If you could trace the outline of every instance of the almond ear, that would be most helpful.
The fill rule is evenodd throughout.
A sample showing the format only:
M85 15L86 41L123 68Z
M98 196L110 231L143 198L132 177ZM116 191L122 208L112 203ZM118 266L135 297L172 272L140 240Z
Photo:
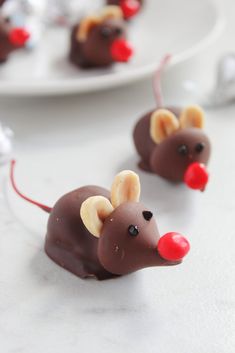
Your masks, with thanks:
M95 26L101 23L102 21L102 19L100 17L96 16L89 16L81 20L76 36L76 38L79 42L83 42L87 39L89 32L93 26Z
M205 117L204 112L199 106L193 105L194 106L189 106L184 109L181 114L179 119L180 123L182 129L192 127L194 127L202 129L204 126Z
M123 13L120 7L115 5L112 5L104 7L101 13L101 16L102 20L109 19L113 19L111 18L118 19L123 19Z
M178 130L180 126L179 121L173 113L168 110L164 109L159 109L152 113L150 121L150 135L153 141L157 144L161 142L166 138L177 130Z
M88 231L93 235L98 238L100 236L104 221L113 211L113 207L108 199L102 196L92 196L87 199L82 203L80 211L80 215L83 222Z
M116 176L112 185L111 192L111 202L114 208L116 208L121 204L128 201L137 202L139 201L140 193L140 185L139 176L135 173L129 170L125 170L116 175Z

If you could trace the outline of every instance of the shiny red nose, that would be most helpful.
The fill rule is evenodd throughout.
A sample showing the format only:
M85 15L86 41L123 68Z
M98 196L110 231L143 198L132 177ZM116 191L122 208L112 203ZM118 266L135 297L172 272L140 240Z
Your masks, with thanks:
M140 5L139 1L135 0L122 0L121 3L121 7L123 14L124 18L127 19L128 19L134 16L138 13L140 9Z
M112 43L111 48L111 55L114 61L119 62L128 62L131 57L133 54L133 49L131 45L124 39L117 39Z
M17 47L21 47L24 46L27 41L30 37L30 33L23 28L13 28L9 33L9 39L12 44Z
M203 164L195 162L191 164L190 164L185 173L184 177L184 181L189 188L203 191L205 188L208 182L209 176L208 172L204 164Z
M180 234L175 232L170 232L161 237L158 243L158 251L161 257L166 260L171 261L178 261L182 259L186 256L190 249L190 245L187 239Z

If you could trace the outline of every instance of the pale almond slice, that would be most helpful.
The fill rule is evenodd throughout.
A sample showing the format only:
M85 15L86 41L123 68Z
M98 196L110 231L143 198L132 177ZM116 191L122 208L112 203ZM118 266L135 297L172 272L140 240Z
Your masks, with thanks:
M160 143L170 135L180 128L179 127L179 122L177 118L173 113L168 110L164 109L159 109L152 113L150 120L150 135L153 141L158 144Z
M114 208L118 207L122 203L130 201L131 202L138 202L140 197L140 189L141 189L140 185L139 176L135 173L129 170L125 170L116 175L116 176L112 185L111 192L111 202Z
M99 24L103 21L102 20L100 17L96 16L89 16L81 20L76 36L76 38L79 42L83 42L87 39L90 29L94 26Z
M87 199L82 203L80 211L80 215L83 222L88 231L93 235L98 238L100 236L104 221L113 211L113 207L108 199L102 196L92 196Z
M115 5L112 5L104 7L102 11L101 12L101 16L103 20L110 18L118 19L122 19L123 17L123 13L120 7Z
M192 127L200 128L201 129L204 127L205 117L204 111L200 107L196 105L192 105L185 108L182 112L179 119L180 123L182 129Z

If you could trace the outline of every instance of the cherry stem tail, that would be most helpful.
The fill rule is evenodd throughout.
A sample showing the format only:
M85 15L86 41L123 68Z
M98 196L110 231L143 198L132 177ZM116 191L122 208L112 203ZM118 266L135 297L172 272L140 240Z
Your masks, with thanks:
M17 161L13 160L11 161L10 170L10 178L11 184L14 190L17 194L19 196L23 199L32 204L37 206L43 210L44 211L48 213L50 213L52 209L52 208L49 207L45 205L35 201L29 198L20 192L17 186L16 185L14 175L15 166L16 162Z
M162 59L154 76L153 83L153 88L156 101L157 105L157 108L162 108L163 106L163 98L161 86L161 79L162 73L164 70L167 64L168 64L172 57L172 55L168 54L166 55L165 55L163 59Z

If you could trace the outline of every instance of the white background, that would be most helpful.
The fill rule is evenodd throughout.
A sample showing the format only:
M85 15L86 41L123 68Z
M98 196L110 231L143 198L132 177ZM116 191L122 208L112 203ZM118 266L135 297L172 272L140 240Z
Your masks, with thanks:
M234 223L235 203L235 137L235 105L207 111L207 122L206 129L212 141L213 151L210 166L211 179L205 194L188 190L183 185L175 186L155 176L140 172L143 202L154 210L161 234L171 230L180 231L189 237L192 247L190 254L182 265L174 268L161 268L147 269L119 279L102 282L81 280L58 267L46 257L43 251L43 240L46 229L46 214L18 199L4 180L7 170L3 170L1 175L0 228L0 351L19 353L80 352L145 353L233 353L235 346L235 289L234 285L235 233ZM130 136L135 120L154 105L150 79L141 83L103 92L87 95L53 98L0 98L1 120L15 131L15 148L18 161L16 176L22 190L39 200L52 205L63 193L81 185L92 183L109 187L116 172L124 168L136 168L137 159ZM223 35L217 42L193 59L169 70L164 78L164 91L166 102L184 104L192 102L192 95L185 95L181 83L186 79L197 79L203 92L213 84L215 64L222 53L234 50L234 16L235 6L232 0L225 0L224 5L229 22Z

